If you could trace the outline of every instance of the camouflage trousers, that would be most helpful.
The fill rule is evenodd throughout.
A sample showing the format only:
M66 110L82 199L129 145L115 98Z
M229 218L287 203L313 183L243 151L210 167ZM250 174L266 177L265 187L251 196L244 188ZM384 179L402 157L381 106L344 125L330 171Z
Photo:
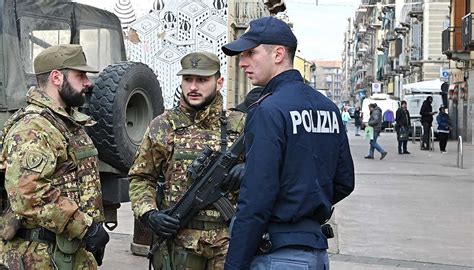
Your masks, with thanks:
M213 245L199 240L197 248L193 249L186 248L175 243L171 243L163 244L160 250L153 254L153 268L157 270L223 270L229 243L229 239L222 239L223 241L217 245Z
M53 244L50 244L24 240L20 238L15 238L10 241L4 242L0 241L0 264L2 263L9 267L10 270L35 269L40 269L44 270L53 269L57 269L51 257L54 249ZM90 270L99 269L93 255L81 247L75 254L75 259L73 269L78 270Z

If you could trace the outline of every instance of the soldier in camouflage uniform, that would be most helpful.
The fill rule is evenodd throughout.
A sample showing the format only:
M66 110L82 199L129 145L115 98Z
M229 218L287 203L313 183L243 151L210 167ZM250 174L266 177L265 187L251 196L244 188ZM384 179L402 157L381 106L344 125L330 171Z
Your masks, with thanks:
M101 263L105 246L110 237L100 223L104 220L100 182L99 177L97 151L82 125L91 123L90 118L74 109L85 102L85 92L92 86L85 72L98 72L93 68L88 66L81 45L57 45L44 50L35 58L34 65L39 88L31 88L27 95L28 106L17 111L6 123L0 135L0 167L5 173L5 185L12 214L19 222L19 228L14 228L13 235L0 242L0 261L12 269L97 269Z
M130 198L135 216L144 222L158 235L171 238L153 257L153 265L155 269L178 269L209 270L222 269L228 247L229 237L227 225L222 219L219 212L212 206L200 211L185 228L179 229L179 221L166 214L166 210L175 205L191 185L186 176L187 168L205 146L209 145L213 150L221 150L221 143L229 147L243 130L245 119L244 114L238 111L223 111L223 98L219 92L224 81L220 74L220 61L215 54L205 52L188 54L181 61L182 70L176 75L182 75L182 97L179 106L166 111L151 122L129 173L130 183ZM237 181L237 187L244 170L244 163L234 166L225 181ZM163 200L156 198L157 189L163 192ZM236 193L231 193L228 198L235 203ZM160 174L164 175L164 182L158 182Z

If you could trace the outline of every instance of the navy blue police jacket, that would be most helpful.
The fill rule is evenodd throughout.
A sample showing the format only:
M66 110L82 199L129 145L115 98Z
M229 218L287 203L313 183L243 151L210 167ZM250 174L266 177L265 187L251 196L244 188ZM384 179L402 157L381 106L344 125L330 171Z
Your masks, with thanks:
M262 94L262 98L251 106L246 122L245 131L246 157L246 171L241 185L236 216L232 227L230 244L224 269L248 269L254 256L258 254L258 246L264 233L270 233L273 251L283 246L302 245L318 249L328 249L327 240L321 231L320 226L330 215L332 206L353 192L355 182L353 162L346 133L337 106L322 94L305 84L299 72L292 69L279 74L270 80Z

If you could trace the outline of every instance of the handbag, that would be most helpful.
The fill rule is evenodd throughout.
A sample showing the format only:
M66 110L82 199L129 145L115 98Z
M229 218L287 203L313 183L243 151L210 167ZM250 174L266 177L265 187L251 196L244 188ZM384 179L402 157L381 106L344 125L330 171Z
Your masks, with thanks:
M398 140L401 141L407 141L409 138L408 130L405 128L401 128L399 131L398 136Z

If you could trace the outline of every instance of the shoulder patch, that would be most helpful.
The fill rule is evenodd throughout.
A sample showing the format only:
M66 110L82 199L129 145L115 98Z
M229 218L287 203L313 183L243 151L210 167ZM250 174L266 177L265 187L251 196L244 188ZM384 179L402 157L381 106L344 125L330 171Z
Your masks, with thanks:
M250 105L249 104L248 110L249 110L254 107L258 106L265 98L269 97L272 93L270 93L272 92L268 93L259 98L259 99Z
M25 153L25 154L22 161L22 167L28 170L40 173L42 172L47 163L48 159L45 155L38 151L34 150L30 150Z

